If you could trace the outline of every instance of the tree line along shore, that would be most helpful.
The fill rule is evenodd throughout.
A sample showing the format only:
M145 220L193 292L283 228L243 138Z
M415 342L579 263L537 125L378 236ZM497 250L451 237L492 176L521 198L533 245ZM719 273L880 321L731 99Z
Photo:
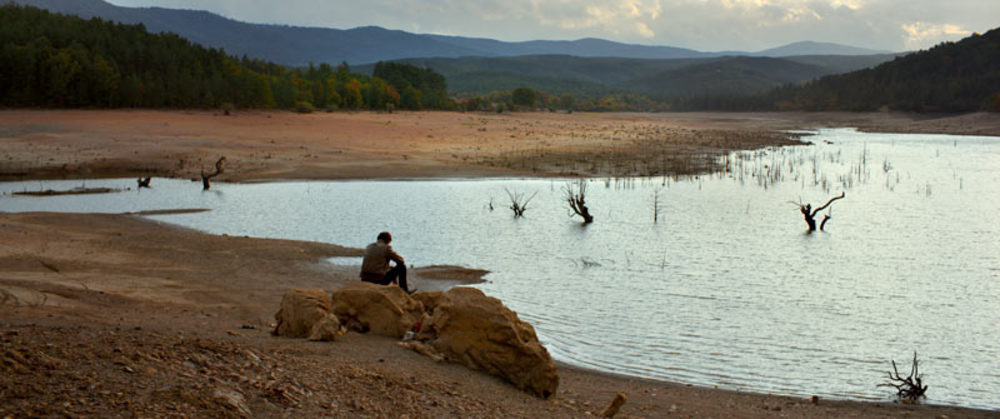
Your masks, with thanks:
M900 57L870 69L825 77L803 84L789 84L761 93L663 94L654 89L620 89L601 94L550 94L543 88L522 87L483 94L449 92L446 78L432 69L401 63L376 63L370 75L351 71L347 64L320 63L294 69L254 57L234 57L221 50L202 47L174 34L149 34L143 25L123 25L95 18L89 20L52 13L32 7L7 4L0 8L0 107L117 108L289 109L301 112L366 109L451 110L501 112L523 110L608 111L862 111L889 110L928 113L959 113L1000 110L1000 29ZM733 80L702 80L706 83L725 85Z

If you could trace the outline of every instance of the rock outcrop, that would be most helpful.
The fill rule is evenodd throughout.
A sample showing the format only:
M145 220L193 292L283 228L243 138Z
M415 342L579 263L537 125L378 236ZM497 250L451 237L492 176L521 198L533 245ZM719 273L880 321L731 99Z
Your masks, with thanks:
M349 330L398 338L402 338L417 322L421 322L426 317L423 304L398 287L392 286L384 286L357 281L332 292L332 311Z
M331 304L330 296L323 289L290 289L283 297L280 309L275 316L277 323L273 334L280 336L289 337L307 338L313 340L332 341L345 332L336 316L330 312Z
M416 293L413 297L397 287L357 282L333 291L331 298L320 289L292 289L284 296L280 310L276 315L278 323L274 333L283 336L319 338L331 340L343 332L343 326L354 331L406 339L401 345L438 361L446 360L502 377L521 389L544 398L554 395L559 383L558 372L547 351L540 343L532 326L521 320L498 299L487 296L476 288L457 287L445 292Z
M443 294L435 306L429 308L433 313L429 321L423 323L422 332L417 338L427 339L426 343L450 360L478 370L503 377L521 389L545 398L555 394L559 381L557 370L547 351L539 342L532 326L518 318L517 314L504 306L500 300L487 296L479 289L464 287L456 287Z

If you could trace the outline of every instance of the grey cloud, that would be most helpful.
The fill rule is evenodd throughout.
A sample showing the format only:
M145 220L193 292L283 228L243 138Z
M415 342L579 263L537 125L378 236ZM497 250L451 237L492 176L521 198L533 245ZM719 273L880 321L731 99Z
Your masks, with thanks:
M339 0L287 0L280 2L269 0L110 0L118 5L204 9L240 20L269 23L344 28L371 25L417 32L493 38L505 40L603 38L626 42L678 46L704 50L756 50L802 40L834 42L879 49L898 50L927 47L944 40L953 40L961 37L956 28L968 31L984 31L992 28L1000 11L1000 0L727 0L372 0L362 2Z

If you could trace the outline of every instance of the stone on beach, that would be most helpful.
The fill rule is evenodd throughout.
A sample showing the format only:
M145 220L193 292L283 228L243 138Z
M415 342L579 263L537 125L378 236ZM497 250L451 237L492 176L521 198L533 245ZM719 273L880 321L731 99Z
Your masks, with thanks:
M331 298L323 289L291 289L283 296L280 309L275 315L277 325L272 333L279 336L305 338L312 340L332 341L344 333L343 329L337 317L331 313Z
M450 360L506 379L519 388L544 398L554 395L559 383L559 376L548 352L540 343L531 324L519 319L516 313L505 307L499 299L487 296L481 290L467 287L456 287L443 294L436 306L430 308L433 313L428 323L423 324L422 339L428 334L434 336L427 343Z
M368 332L378 335L400 338L416 324L426 317L423 304L396 286L384 286L362 282L356 282L333 291L332 300L332 312L351 330L364 333Z
M540 344L532 326L521 320L498 299L487 296L477 288L457 287L445 292L435 291L410 295L397 287L358 282L333 291L332 311L351 330L401 338L411 330L419 332L406 338L416 338L400 345L423 354L437 361L446 360L504 378L520 389L545 398L555 394L559 381L557 370L545 348Z

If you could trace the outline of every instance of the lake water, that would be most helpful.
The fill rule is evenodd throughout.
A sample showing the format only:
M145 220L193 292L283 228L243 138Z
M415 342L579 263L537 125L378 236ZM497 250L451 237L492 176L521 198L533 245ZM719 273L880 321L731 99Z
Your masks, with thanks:
M930 403L1000 409L1000 221L1000 138L873 134L838 128L806 138L816 144L735 154L728 159L729 173L691 178L589 179L586 199L596 221L585 227L569 215L563 198L569 181L544 179L299 182L256 184L214 184L212 191L202 192L200 183L156 178L151 189L110 194L35 198L10 196L11 192L97 186L134 187L134 180L37 181L0 183L0 211L118 212L178 208L212 208L210 212L149 217L214 233L322 241L363 248L383 229L394 233L394 246L413 265L454 264L491 270L487 283L477 285L531 322L555 359L600 370L706 386L793 395L874 400L891 400L891 388L877 388L894 358L905 376L915 350L919 354ZM819 205L843 191L847 197L834 203L826 231L809 234L796 203ZM513 218L507 192L534 196L523 218ZM660 203L654 223L654 200Z

